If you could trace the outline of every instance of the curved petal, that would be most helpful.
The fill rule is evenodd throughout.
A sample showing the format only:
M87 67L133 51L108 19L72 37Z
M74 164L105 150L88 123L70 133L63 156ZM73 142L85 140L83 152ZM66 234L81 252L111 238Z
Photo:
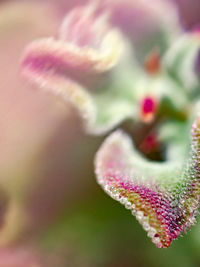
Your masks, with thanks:
M117 81L119 88L113 91L113 85L107 84L97 85L100 86L106 86L108 90L104 90L96 93L93 87L91 92L88 91L88 80L85 80L91 78L90 72L93 67L91 63L86 64L84 57L74 58L68 54L69 50L66 49L65 44L50 39L46 40L37 41L30 46L25 54L22 69L23 74L30 80L37 84L41 88L61 96L64 100L69 101L77 108L85 121L87 130L93 133L102 133L113 127L123 119L133 114L133 99L125 96L125 99L121 97L121 82ZM70 60L73 61L74 68L68 65ZM50 50L47 56L46 54L46 50ZM63 49L59 49L61 44ZM83 70L77 70L78 68ZM58 55L55 56L56 52Z
M54 59L54 64L59 63L63 68L67 65L73 67L79 67L82 71L103 72L114 66L120 57L122 49L122 42L121 37L118 31L109 27L106 14L98 14L93 4L85 7L75 8L67 14L60 29L59 41L52 38L37 41L27 47L24 56L24 63L26 67L28 57L28 62L36 60L42 56L43 56L43 64L45 60L51 65L52 54Z
M66 17L60 31L60 39L47 38L38 40L30 44L25 50L22 61L22 72L27 78L35 83L40 87L52 92L60 95L66 100L68 100L76 106L80 112L81 116L86 120L86 125L89 132L96 133L102 133L107 131L116 125L123 119L134 115L134 103L133 96L130 97L133 85L132 84L132 70L122 70L123 66L118 71L117 67L123 48L122 40L117 30L110 29L106 21L106 14L100 15L95 9L79 8L71 11ZM89 26L82 31L80 23L84 23ZM122 76L122 72L124 76L122 85L122 77L118 78L118 74ZM99 34L95 34L98 29ZM115 72L110 70L115 68Z
M181 233L187 229L195 222L195 218L199 204L199 156L200 126L198 118L192 126L191 156L186 165L182 162L177 161L162 163L151 162L143 158L134 148L129 137L124 133L120 131L115 132L110 136L106 140L96 155L96 173L98 182L109 195L127 207L141 224L157 247L168 247L174 239L178 237Z

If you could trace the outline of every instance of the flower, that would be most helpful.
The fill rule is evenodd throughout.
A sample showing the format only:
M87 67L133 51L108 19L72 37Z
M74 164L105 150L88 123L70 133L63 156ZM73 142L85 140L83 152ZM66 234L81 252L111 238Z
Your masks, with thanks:
M71 10L66 16L60 28L60 33L58 39L52 38L46 38L34 41L25 50L22 61L22 71L25 76L40 87L59 95L64 99L69 101L75 105L79 111L80 115L85 119L87 131L91 133L100 134L105 133L117 125L122 121L129 118L136 120L138 118L141 95L143 96L152 91L149 87L142 85L141 94L138 89L141 79L145 78L141 73L143 72L134 58L130 56L134 47L129 48L126 40L123 40L119 30L123 28L123 20L118 29L116 28L115 17L121 4L128 11L127 4L132 12L148 12L149 19L157 20L162 19L160 4L152 7L152 14L148 9L147 2L132 2L128 1L122 4L122 2L105 1L101 4L91 4ZM163 20L163 29L152 29L155 34L161 31L163 35L167 35L168 25L171 21ZM173 85L168 85L169 81L167 80L157 85L159 91L165 86L175 86ZM157 83L157 77L147 77L147 83ZM161 92L159 98L162 98L163 91ZM155 11L156 17L152 18ZM135 25L138 24L136 20Z
M199 203L199 153L198 149L199 145L199 119L197 119L193 125L192 129L191 152L191 156L186 164L180 160L161 163L160 164L151 162L143 158L132 145L129 137L124 133L119 131L115 132L106 140L97 154L96 159L96 173L98 182L111 197L117 200L133 213L141 224L157 247L168 247L174 239L178 237L182 231L186 231L195 221L195 217L197 214ZM184 164L187 167L183 168Z
M163 162L153 162L144 158L132 144L130 138L122 131L116 131L109 136L97 153L95 163L96 174L98 182L108 194L131 210L158 248L168 247L171 242L194 224L199 204L199 126L198 104L195 97L199 95L199 75L198 71L199 49L199 35L197 31L189 33L183 33L175 10L171 4L158 0L153 4L146 0L138 1L105 0L89 2L83 6L73 8L65 17L59 31L58 37L42 38L30 43L26 48L23 54L21 68L23 75L34 84L43 89L61 97L65 101L72 103L78 111L84 122L87 133L95 135L104 135L126 121L141 125L148 123L151 127L154 123L158 129L159 142L166 145L165 157L161 156ZM189 128L194 119L191 135L191 153L188 152L189 142ZM169 16L164 16L166 10Z

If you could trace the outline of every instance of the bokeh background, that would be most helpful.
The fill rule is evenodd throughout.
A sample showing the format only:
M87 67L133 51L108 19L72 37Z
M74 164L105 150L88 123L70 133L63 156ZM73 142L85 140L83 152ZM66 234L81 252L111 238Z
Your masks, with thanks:
M118 203L105 194L96 182L93 163L94 155L104 138L86 135L83 130L81 121L73 108L60 101L50 94L43 93L23 79L20 74L20 60L24 47L31 41L40 37L55 35L64 15L75 5L84 4L84 0L0 0L0 188L1 192L0 197L0 267L41 267L45 266L72 267L147 267L168 266L195 267L200 266L200 222L195 225L188 234L173 243L169 249L159 249L150 241L141 227L133 216ZM185 30L194 29L200 22L200 0L174 0L178 10L181 22ZM151 0L152 6L155 1Z

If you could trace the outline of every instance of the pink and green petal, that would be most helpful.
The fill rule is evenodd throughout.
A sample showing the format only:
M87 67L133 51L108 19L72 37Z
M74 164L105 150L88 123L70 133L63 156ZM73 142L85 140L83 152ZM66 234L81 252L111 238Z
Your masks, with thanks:
M148 20L154 20L154 14L156 17L155 22L162 17L160 13L162 8L158 6L146 8L147 1L130 3L130 1L120 2L106 1L102 3L98 2L89 4L83 7L77 7L71 10L66 16L60 28L58 39L52 38L46 38L37 40L28 45L24 53L22 60L22 72L27 78L40 87L59 95L66 100L70 102L78 109L81 116L85 121L87 131L94 134L102 134L107 132L115 127L124 120L128 119L141 120L148 123L152 121L156 116L163 98L169 99L173 103L177 99L175 106L179 109L185 105L185 100L179 93L179 89L175 86L174 82L163 75L159 50L156 58L155 56L148 61L148 66L144 64L146 69L142 70L133 55L134 48L125 37L122 41L122 36L118 30L123 28L119 25L115 25L113 19L120 5L127 10L130 4L130 10L136 12L143 12L149 16ZM146 110L146 99L152 100L153 105L151 110ZM119 26L117 31L114 27ZM174 98L174 94L179 96ZM161 4L160 0L156 0Z
M135 90L134 90L136 74L130 65L126 63L120 58L123 50L123 44L119 32L109 28L105 21L106 15L100 18L96 14L98 22L95 21L94 9L88 11L87 9L83 10L80 8L71 11L64 20L60 33L60 39L48 38L37 40L31 43L25 50L22 60L22 73L31 81L46 90L59 95L66 100L72 103L80 111L80 115L85 119L86 127L88 131L96 134L103 133L113 128L124 119L135 115ZM80 25L76 27L76 23L72 23L78 14L84 18L80 17L80 21L85 21L92 27L87 29L79 36ZM95 35L96 26L97 30L102 27L104 34L101 39ZM94 25L90 22L94 20ZM74 32L72 30L74 24ZM123 55L127 54L123 51Z
M134 116L134 108L135 100L133 87L135 75L132 74L132 70L127 71L120 67L116 66L114 70L107 74L105 73L97 74L92 62L86 62L84 56L80 57L69 52L68 45L71 46L71 44L66 44L62 41L56 41L52 39L45 39L43 40L36 41L29 45L24 54L22 62L22 72L24 76L41 88L60 96L65 100L70 102L80 111L80 115L85 119L86 127L89 132L96 133L103 133L115 126L124 119L128 117Z
M131 139L125 133L118 131L109 136L100 149L97 154L95 163L96 167L96 173L98 182L110 196L121 203L135 215L137 219L141 224L157 247L164 248L170 246L171 242L194 224L199 204L200 176L199 150L200 142L200 125L198 118L192 126L191 137L191 155L186 165L184 161L176 160L168 161L164 163L152 162L142 157L133 146Z
M85 72L89 71L93 73L105 72L114 66L119 61L123 48L123 44L121 36L118 30L115 29L109 25L106 14L98 14L98 11L91 5L84 7L76 8L67 14L60 28L60 33L58 39L50 38L39 40L29 45L25 52L24 59L28 58L30 60L35 61L43 55L44 59L50 57L49 63L58 64L65 70L66 66L73 68L77 68L76 71L81 71ZM55 63L51 62L55 59ZM88 27L84 27L85 24Z

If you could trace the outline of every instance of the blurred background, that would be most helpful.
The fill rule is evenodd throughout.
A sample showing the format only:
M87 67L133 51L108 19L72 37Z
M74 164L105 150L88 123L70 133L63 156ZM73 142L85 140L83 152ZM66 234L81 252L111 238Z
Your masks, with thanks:
M173 243L169 249L159 249L151 242L142 228L128 210L105 194L96 182L93 163L94 155L104 138L86 135L83 129L81 120L73 108L60 101L50 94L45 94L22 78L20 74L20 59L25 46L33 40L43 37L56 35L59 26L65 14L74 6L85 3L85 0L0 0L0 193L0 267L41 267L45 266L72 267L147 267L168 266L195 267L200 266L200 222L195 225L188 234ZM184 30L188 30L198 26L200 22L200 0L174 0Z

